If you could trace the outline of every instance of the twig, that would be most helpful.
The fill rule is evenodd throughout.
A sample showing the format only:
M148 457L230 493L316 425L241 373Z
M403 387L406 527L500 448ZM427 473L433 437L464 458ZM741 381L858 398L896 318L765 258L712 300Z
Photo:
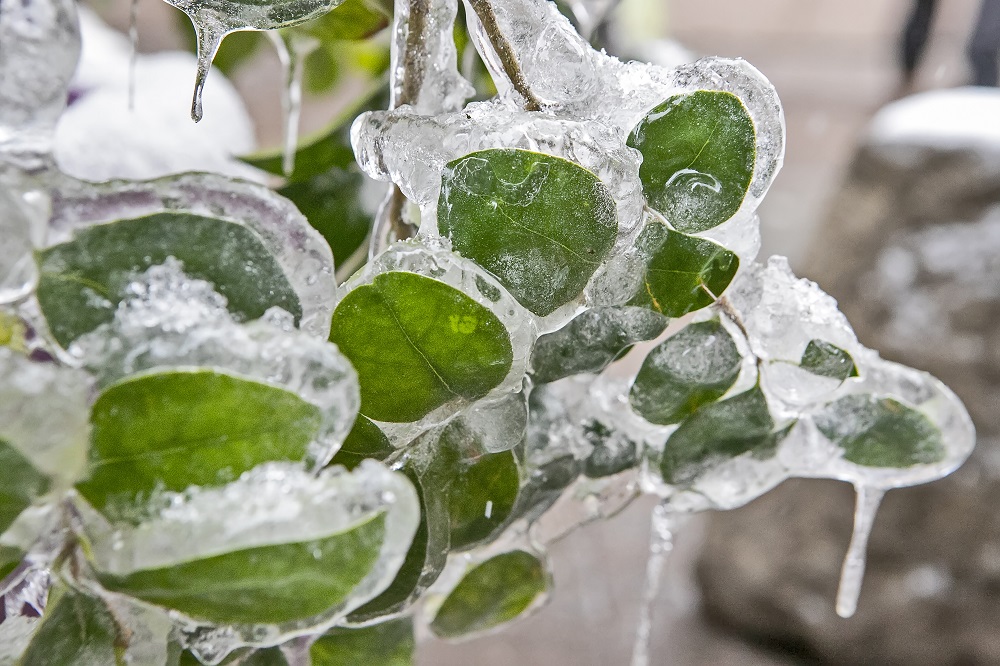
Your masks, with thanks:
M539 111L543 108L541 101L534 95L527 82L510 42L503 33L500 28L497 17L489 0L468 0L487 35L494 50L499 58L505 72L515 89L525 100L524 108L528 111Z

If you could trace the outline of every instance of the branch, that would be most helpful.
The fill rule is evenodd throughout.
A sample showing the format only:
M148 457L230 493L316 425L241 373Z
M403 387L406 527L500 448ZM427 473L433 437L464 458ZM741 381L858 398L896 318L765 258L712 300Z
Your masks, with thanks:
M525 100L524 108L528 111L540 111L542 107L541 101L534 95L529 86L515 54L511 43L501 31L496 14L489 0L468 0L476 14L494 50L499 58L505 73L510 80L514 88Z

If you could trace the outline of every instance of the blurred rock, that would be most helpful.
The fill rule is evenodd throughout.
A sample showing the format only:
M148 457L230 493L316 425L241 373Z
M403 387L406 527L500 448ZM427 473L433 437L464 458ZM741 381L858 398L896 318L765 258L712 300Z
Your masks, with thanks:
M854 496L849 486L835 482L791 481L745 508L713 517L697 570L708 614L734 630L839 664L1000 664L1000 483L1000 153L1000 90L970 88L922 94L896 102L879 112L857 154L811 254L799 269L839 300L862 342L883 352L882 356L933 372L964 399L980 434L977 451L963 469L942 482L889 493L879 514L869 549L869 566L856 617L841 621L833 611L839 569L849 538Z

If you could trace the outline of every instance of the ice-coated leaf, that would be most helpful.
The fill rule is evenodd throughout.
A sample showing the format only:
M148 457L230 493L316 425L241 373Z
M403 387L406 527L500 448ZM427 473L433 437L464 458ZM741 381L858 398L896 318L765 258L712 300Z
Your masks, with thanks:
M733 340L717 318L707 321L691 324L662 343L649 353L636 378L629 395L629 400L633 409L649 422L664 425L678 422L695 412L700 406L717 400L732 386L739 374L742 358Z
M15 569L20 564L24 557L25 553L19 548L11 546L0 544L0 582Z
M4 440L0 438L0 470L3 470L3 481L0 485L0 535L4 532L17 517L37 498L46 492L49 486L49 479L38 471L20 452Z
M531 359L532 376L537 383L551 382L575 374L600 372L632 344L654 338L664 331L668 322L666 317L643 308L623 306L610 306L590 309L582 313L561 329L539 337L533 349Z
M455 638L487 630L513 620L532 605L539 596L545 593L548 583L544 563L534 555L525 551L518 550L498 555L470 569L442 603L430 625L431 630L438 636L444 638Z
M640 450L637 444L623 433L611 429L595 420L583 425L584 438L593 446L593 450L584 461L583 472L589 478L601 478L617 474L625 470L637 466L640 460Z
M269 307L278 306L300 318L302 308L295 291L276 259L270 254L254 231L239 224L200 215L172 212L102 224L77 231L70 241L39 252L41 275L38 291L38 299L53 335L64 348L80 336L111 320L118 304L125 295L125 289L138 274L173 257L179 260L189 276L206 280L227 299L230 311L241 320L258 319Z
M630 304L649 308L670 317L679 317L709 305L726 290L739 268L739 259L736 254L709 240L687 235L671 230L657 220L650 219L637 242L645 267L642 283Z
M97 578L106 589L171 609L178 610L193 618L219 623L278 624L317 615L339 603L364 579L377 559L385 534L384 515L379 514L338 534L302 542L253 547L162 568L141 570L124 575L97 572Z
M368 38L388 25L388 17L383 13L378 11L365 0L344 0L341 4L331 11L307 23L301 25L297 29L302 30L326 42L341 40L356 40Z
M815 419L819 430L835 444L843 449L845 459L858 465L874 467L906 468L914 465L935 463L945 459L946 451L940 432L925 415L891 398L880 398L870 394L854 394L842 398L828 405Z
M364 459L384 460L396 450L385 435L377 426L364 416L359 415L342 446L330 461L329 465L342 465L351 470L358 466Z
M122 381L105 389L93 406L89 477L76 487L93 506L112 515L126 516L134 506L148 499L155 490L181 491L192 485L219 485L233 480L246 471L266 461L302 461L321 424L321 410L289 391L219 372L187 370L149 374Z
M800 367L817 375L834 378L842 381L853 376L858 376L858 372L852 356L846 351L830 343L817 339L809 340L801 358Z
M614 201L607 187L591 172L565 159L518 149L490 149L473 153L447 164L443 175L438 208L438 225L440 233L451 240L453 249L463 256L473 260L495 275L521 304L536 314L544 316L580 295L589 280L614 245L617 232L617 215Z
M415 646L412 618L402 617L359 629L335 628L317 640L310 648L310 654L313 666L409 666L413 661Z
M763 392L756 386L749 390L719 402L704 405L683 421L666 442L660 467L664 481L673 485L685 485L695 480L701 471L718 461L723 461L751 452L756 455L763 455L771 451L785 432L774 433L774 425Z
M754 123L742 101L734 94L724 91L699 90L691 93L671 97L655 107L638 124L629 136L628 145L639 150L643 157L640 173L644 194L650 206L662 214L675 229L687 233L696 233L715 227L731 218L739 209L750 185L756 159L756 139Z
M503 381L511 367L513 354L510 337L502 322L490 311L453 287L430 278L403 271L390 271L376 276L370 284L359 286L345 296L334 312L330 338L350 360L357 371L361 388L361 412L371 419L393 422L414 422L437 408L456 399L477 400Z
M120 636L114 618L105 604L97 598L60 585L52 591L42 620L33 638L22 656L18 666L57 666L73 664L83 666L126 666L124 651L127 645Z

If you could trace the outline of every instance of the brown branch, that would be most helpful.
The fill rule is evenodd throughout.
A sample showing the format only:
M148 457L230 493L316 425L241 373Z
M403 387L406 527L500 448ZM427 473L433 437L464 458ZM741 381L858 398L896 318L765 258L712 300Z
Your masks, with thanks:
M497 17L489 0L469 0L469 1L489 39L492 46L514 88L525 100L524 108L528 111L541 111L542 103L534 94L529 86L515 54L512 45L500 29Z

